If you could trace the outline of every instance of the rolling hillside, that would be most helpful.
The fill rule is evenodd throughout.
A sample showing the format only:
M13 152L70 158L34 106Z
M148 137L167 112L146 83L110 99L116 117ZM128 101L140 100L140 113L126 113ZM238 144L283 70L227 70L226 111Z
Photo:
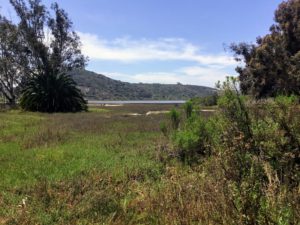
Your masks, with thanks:
M198 97L210 95L215 92L215 89L207 87L201 86L192 85L172 84L155 84L133 83L123 82L111 79L103 75L88 71L83 70L81 71L73 71L71 75L85 95L87 99L94 100L184 100L189 99L193 97Z

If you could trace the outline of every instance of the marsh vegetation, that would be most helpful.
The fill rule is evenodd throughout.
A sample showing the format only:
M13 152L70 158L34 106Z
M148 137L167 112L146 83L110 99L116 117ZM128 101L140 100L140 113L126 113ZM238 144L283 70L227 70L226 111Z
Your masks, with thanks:
M12 108L2 107L0 113L0 224L225 224L271 224L278 225L299 224L300 218L300 109L299 105L300 9L300 0L289 0L281 3L275 14L275 22L268 35L258 38L256 44L234 44L230 47L236 55L236 60L243 63L237 69L240 78L228 77L226 81L218 84L213 96L192 99L183 105L126 104L118 106L91 106L87 108L86 101L69 73L84 68L87 59L81 54L79 38L72 29L72 24L64 10L54 3L50 11L39 1L10 0L20 20L17 25L0 15L0 92ZM49 46L45 42L45 27L50 29L54 38ZM22 109L18 109L17 100Z
M195 104L175 107L171 105L126 105L118 107L91 107L89 112L57 114L46 114L17 111L8 111L0 113L1 128L0 139L1 162L0 211L0 222L8 224L190 224L196 223L211 224L297 224L300 218L299 179L299 157L297 144L300 136L299 123L299 108L296 98L280 97L268 103L259 104L251 102L238 95L231 89L226 89L225 95L220 99L218 108L214 107L215 111L201 112ZM172 111L167 114L145 115L150 110L159 111ZM130 116L136 112L141 116Z

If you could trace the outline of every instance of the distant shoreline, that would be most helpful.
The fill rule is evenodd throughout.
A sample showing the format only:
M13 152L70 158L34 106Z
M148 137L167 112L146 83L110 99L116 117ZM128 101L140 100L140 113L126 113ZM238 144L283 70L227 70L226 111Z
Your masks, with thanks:
M98 100L100 101L94 100L88 100L88 104L93 105L98 105L107 104L111 105L128 104L183 104L187 101L183 100L128 100L120 101L122 100L116 101L104 101Z

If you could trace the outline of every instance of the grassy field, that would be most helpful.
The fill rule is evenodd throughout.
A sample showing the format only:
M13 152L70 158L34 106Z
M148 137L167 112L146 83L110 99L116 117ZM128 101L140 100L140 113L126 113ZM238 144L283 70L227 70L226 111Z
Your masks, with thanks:
M174 106L166 105L127 105L119 107L92 107L88 113L66 114L45 114L11 111L0 113L0 224L69 224L118 223L123 224L136 223L145 221L156 224L159 217L143 214L138 204L142 197L146 197L140 191L145 188L159 187L161 183L161 176L166 172L166 167L159 159L156 152L165 141L159 130L159 123L167 116L163 114L146 116L145 113L151 110L168 110ZM131 116L132 113L144 114L139 116Z
M267 224L299 224L300 213L300 192L298 180L298 166L293 170L287 170L284 177L278 177L277 167L284 168L291 154L280 156L282 149L287 149L295 143L282 128L286 128L299 139L299 105L287 109L271 108L262 110L258 106L247 109L251 116L251 126L255 143L260 147L284 161L275 161L263 154L258 158L249 146L254 142L248 142L237 128L236 117L232 122L226 113L234 113L238 110L226 111L229 107L210 108L191 120L187 119L185 113L181 114L180 129L168 137L161 132L161 122L165 120L170 130L170 114L146 115L150 111L170 111L174 105L125 105L106 107L91 107L87 113L44 114L24 112L16 110L0 112L0 224L146 224ZM197 156L196 150L203 149L202 144L194 147L193 143L204 143L209 140L209 145L203 146L212 152L206 152L207 156L201 156L196 164L180 161L180 152ZM176 149L176 140L182 147ZM197 137L210 137L203 141ZM181 106L177 106L178 112L183 110ZM177 139L169 138L176 134ZM211 112L216 109L219 113ZM281 128L280 124L286 125Z

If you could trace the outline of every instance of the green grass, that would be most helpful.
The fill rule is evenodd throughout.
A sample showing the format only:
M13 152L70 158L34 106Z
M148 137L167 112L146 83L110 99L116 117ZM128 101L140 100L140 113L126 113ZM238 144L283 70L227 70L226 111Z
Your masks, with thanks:
M51 181L59 180L68 177L76 176L79 172L95 169L103 170L119 176L124 176L124 169L133 170L138 169L145 170L150 169L155 170L159 168L159 164L155 163L152 158L154 150L155 144L160 135L158 131L146 130L140 133L137 129L138 123L142 122L140 118L125 118L121 123L112 119L104 124L97 120L102 120L103 118L95 113L81 113L79 117L86 123L94 124L88 128L86 124L77 123L76 128L72 127L72 114L65 114L48 115L25 113L15 111L1 114L1 140L0 148L1 154L0 158L1 184L2 188L22 187L24 185L33 185L40 179L46 178ZM107 112L107 110L91 110L94 112ZM62 122L59 127L55 127L58 120ZM67 123L63 119L71 119Z
M268 224L264 221L274 221L270 224L296 224L300 217L299 185L289 189L279 182L274 172L265 163L263 169L267 175L263 178L266 184L262 190L261 202L256 202L257 184L263 180L246 176L246 181L240 185L234 181L235 173L240 172L240 167L236 167L232 152L241 145L240 136L235 137L232 132L224 132L226 142L234 141L234 145L218 145L220 127L230 127L236 124L222 122L219 112L201 112L200 117L211 124L210 130L215 136L216 148L212 155L199 163L190 166L180 162L177 148L170 142L172 135L169 114L145 116L148 111L172 110L173 105L125 105L118 107L95 107L84 113L46 114L10 111L0 113L0 224L129 224L251 224L244 221L257 221L257 224ZM266 129L262 129L267 144L277 140L278 134L270 128ZM267 217L247 217L248 210L256 213L253 202L260 206L260 214ZM182 108L177 108L181 113L180 131L187 128L185 116ZM160 132L160 124L163 120L170 133L169 139ZM292 121L300 121L296 111L290 115ZM137 112L140 116L129 116ZM254 114L260 115L260 111Z
M131 110L127 107L110 109L97 107L90 109L88 113L68 114L50 114L28 113L17 111L0 112L0 181L0 221L16 222L20 223L22 215L18 206L23 198L29 196L33 207L40 203L39 197L29 193L45 184L50 186L59 184L63 182L74 182L84 175L84 179L93 179L92 177L104 174L117 183L132 180L138 180L142 182L149 180L154 183L162 173L163 167L161 163L156 160L155 152L158 145L162 140L159 130L159 121L164 119L164 115L133 117L123 115ZM33 218L23 223L48 223L42 219L45 212L32 212ZM50 217L49 224L54 223ZM136 105L131 111L136 111Z
M90 107L89 110L89 112L93 112L104 113L110 112L110 110L108 109L97 107Z

